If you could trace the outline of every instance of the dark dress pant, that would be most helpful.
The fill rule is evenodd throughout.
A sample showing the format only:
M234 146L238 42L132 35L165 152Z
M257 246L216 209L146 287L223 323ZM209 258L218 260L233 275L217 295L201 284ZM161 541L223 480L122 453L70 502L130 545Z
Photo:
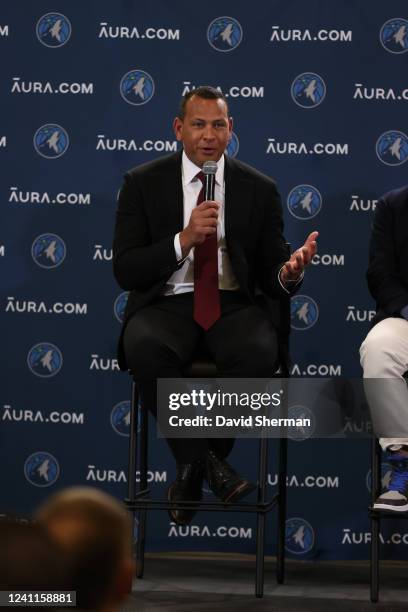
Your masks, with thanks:
M139 389L142 405L156 416L157 410L156 378L179 378L183 376L183 371L191 362L198 345L203 342L215 363L219 378L268 378L276 371L278 345L276 332L266 312L258 306L252 303L246 295L238 291L220 291L221 307L221 317L208 331L204 331L193 319L193 293L184 293L171 296L161 296L152 303L136 312L127 324L124 335L124 346L128 367L132 370ZM221 457L225 458L233 448L234 439L168 438L167 441L177 462L186 464L204 457L210 447Z

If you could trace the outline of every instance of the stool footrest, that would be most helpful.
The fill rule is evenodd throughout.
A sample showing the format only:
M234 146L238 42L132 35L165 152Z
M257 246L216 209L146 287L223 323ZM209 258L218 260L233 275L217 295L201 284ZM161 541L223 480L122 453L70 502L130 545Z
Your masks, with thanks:
M124 502L128 510L157 509L180 509L184 510L193 509L204 511L252 512L265 514L272 510L278 501L278 494L274 495L271 500L263 502L258 502L252 503L248 502L234 503L225 503L218 501L197 501L171 502L165 499L161 500L153 500L146 497L138 497L145 492L141 491L136 497L139 498L132 501L125 499Z

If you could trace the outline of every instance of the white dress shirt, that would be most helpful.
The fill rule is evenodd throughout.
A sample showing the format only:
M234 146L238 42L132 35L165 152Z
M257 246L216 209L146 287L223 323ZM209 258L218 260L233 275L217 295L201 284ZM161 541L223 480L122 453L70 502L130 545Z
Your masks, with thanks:
M224 170L224 156L217 162L217 171L215 177L215 194L214 198L220 206L218 212L217 240L218 250L218 282L220 290L238 290L239 286L234 275L227 250L225 235L225 193ZM187 227L192 211L197 204L197 200L203 183L195 177L202 169L194 164L183 151L182 162L183 208L184 212L183 221L183 228ZM165 286L164 295L172 295L194 291L194 246L185 259L183 264L168 280ZM177 261L183 260L179 234L175 235L174 242Z
M230 260L227 249L225 234L225 188L224 173L225 161L223 155L217 163L217 171L215 177L215 199L220 205L218 212L217 241L218 247L218 282L220 290L238 290L239 286L231 266ZM197 200L203 183L197 178L197 174L203 170L194 164L183 151L182 160L183 208L184 212L183 221L183 229L188 225L193 208L197 205ZM167 296L194 291L194 246L190 251L181 267L173 273L166 283L163 294ZM174 246L177 260L181 261L183 257L178 233L174 238ZM304 277L303 271L300 278L294 281L287 281L290 286L296 286ZM281 282L279 270L278 280L285 293L291 293Z

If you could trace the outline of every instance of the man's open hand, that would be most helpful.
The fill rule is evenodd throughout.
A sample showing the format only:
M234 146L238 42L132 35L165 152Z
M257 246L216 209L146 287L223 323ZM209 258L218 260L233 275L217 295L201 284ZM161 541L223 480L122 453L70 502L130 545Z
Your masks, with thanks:
M304 245L292 253L290 258L284 265L281 270L280 275L281 282L284 284L289 281L295 281L300 278L305 268L310 262L317 251L317 244L316 240L319 232L315 231L310 233L305 242Z

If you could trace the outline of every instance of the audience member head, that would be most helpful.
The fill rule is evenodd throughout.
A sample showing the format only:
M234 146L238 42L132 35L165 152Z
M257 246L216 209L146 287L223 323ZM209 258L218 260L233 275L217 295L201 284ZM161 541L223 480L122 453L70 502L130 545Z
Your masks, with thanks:
M131 522L129 514L117 500L102 491L87 487L73 487L56 494L47 500L37 513L39 523L45 526L65 552L71 571L72 587L77 593L77 606L81 608L107 611L116 609L118 604L130 593L134 567L132 556Z
M68 590L68 567L64 561L62 552L58 544L44 528L40 525L25 521L21 522L15 519L4 517L0 520L0 590L7 591L55 591Z

